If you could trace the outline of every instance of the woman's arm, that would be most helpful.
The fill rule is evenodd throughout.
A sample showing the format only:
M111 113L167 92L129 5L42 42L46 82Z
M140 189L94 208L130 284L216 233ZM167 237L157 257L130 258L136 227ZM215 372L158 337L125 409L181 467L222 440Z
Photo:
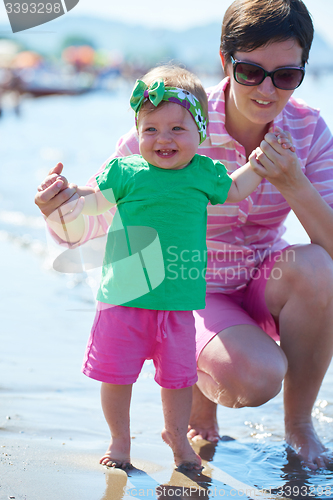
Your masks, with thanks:
M74 200L70 200L55 211L47 219L48 224L55 233L69 244L73 244L80 240L84 231L84 220L83 215L99 215L107 211L115 205L115 201L111 202L107 200L98 187L83 186L76 188L76 193L79 198ZM112 190L110 190L112 198Z
M74 184L75 190L75 194L58 206L54 205L52 213L51 211L46 218L47 223L54 233L61 239L65 241L69 244L73 244L80 240L84 232L85 226L85 222L82 214L89 215L98 215L103 213L110 209L115 204L108 201L98 187L92 187L88 186L78 187ZM49 197L49 192L62 187L55 184L62 182L65 189L67 182L65 178L60 179L58 174L51 172L37 190L41 198L43 194Z
M35 202L44 216L47 224L51 231L51 235L57 243L82 244L89 239L93 239L106 233L107 228L110 224L112 219L112 214L105 213L104 215L96 216L89 216L77 215L80 210L80 203L72 213L69 206L63 205L69 201L77 201L79 197L76 191L77 186L73 184L69 184L66 178L61 176L63 165L59 162L56 167L52 168L47 176L38 188L35 197ZM115 157L121 157L139 153L138 139L136 127L134 127L118 141L115 153L103 164L97 173L100 173L111 159ZM58 215L59 219L59 209L62 214L67 216L66 223L70 233L70 242L61 224L55 223L52 219ZM43 190L41 186L55 174L62 179ZM96 174L88 180L88 185L96 186Z
M262 176L254 171L257 164L258 157L262 152L259 147L257 150L253 151L249 157L249 161L248 163L231 174L233 181L228 196L227 201L232 202L238 202L244 199L252 193L258 186L262 180ZM282 149L289 149L294 152L296 150L292 144L290 135L284 133L281 129L277 128L275 134L278 143Z
M284 197L294 212L304 228L312 242L321 246L333 257L333 210L326 202L310 181L302 171L297 155L293 152L282 148L274 134L268 133L260 145L261 153L257 152L257 157L252 160L253 169L260 175L264 177L275 186Z
M295 189L287 188L280 191L285 198L301 223L308 235L312 243L322 246L330 255L333 259L333 210L325 201L303 173L304 180Z

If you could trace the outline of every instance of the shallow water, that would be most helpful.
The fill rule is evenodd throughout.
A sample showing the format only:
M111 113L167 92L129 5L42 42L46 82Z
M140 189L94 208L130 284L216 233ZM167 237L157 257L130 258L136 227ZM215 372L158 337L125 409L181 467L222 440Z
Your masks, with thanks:
M33 201L36 187L50 168L59 160L64 162L66 176L78 183L84 183L113 150L117 138L131 127L133 118L126 104L131 85L112 95L94 94L74 98L58 97L23 102L20 118L6 109L0 124L1 184L0 188L1 312L0 390L0 500L15 492L16 498L35 500L58 498L116 500L136 497L165 498L186 498L223 497L246 497L245 486L272 491L273 496L291 498L333 498L333 471L310 472L303 470L285 446L283 439L283 403L281 394L262 407L237 410L218 408L220 434L234 439L222 439L216 447L203 442L201 450L205 468L201 477L187 478L173 472L171 451L161 442L160 433L163 421L158 388L153 379L154 373L152 364L147 362L134 390L132 409L133 462L136 466L145 470L146 474L133 472L128 479L120 472L104 472L98 465L98 457L108 443L108 430L101 411L99 399L99 384L83 376L80 371L85 346L94 314L94 299L85 275L61 275L51 269L52 260L45 236L44 223ZM333 447L333 370L331 366L324 381L313 414L317 431L326 446ZM333 103L330 97L329 80L309 80L296 93L312 105L323 108L323 114L333 130ZM306 242L307 238L294 216L289 216L287 223L286 239L291 243ZM185 490L175 490L180 483Z

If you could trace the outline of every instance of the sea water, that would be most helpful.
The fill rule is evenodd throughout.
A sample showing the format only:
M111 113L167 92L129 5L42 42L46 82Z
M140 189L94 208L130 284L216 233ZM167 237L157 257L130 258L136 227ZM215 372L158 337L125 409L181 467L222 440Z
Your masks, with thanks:
M88 443L107 435L107 427L99 413L99 431L89 433L89 425L99 405L94 382L81 382L80 365L95 306L92 290L85 275L61 275L52 270L52 256L47 241L44 222L33 201L36 188L51 168L60 160L64 165L64 175L77 184L84 184L113 151L118 138L129 130L133 123L133 115L128 106L128 98L133 82L123 82L123 86L113 93L93 93L75 97L61 96L33 100L28 98L21 101L19 116L9 107L5 108L0 123L0 147L1 169L0 198L0 244L2 263L2 298L14 298L2 312L1 337L5 355L0 357L3 374L1 385L13 391L22 391L36 400L38 390L39 418L34 405L31 405L31 419L34 435L41 436L70 429L72 434L86 435L81 447L89 447ZM282 392L276 398L260 408L234 410L225 408L218 408L220 433L226 437L216 446L207 446L205 459L210 461L213 470L211 477L201 481L210 495L224 484L218 472L223 471L258 489L270 489L278 496L293 498L333 498L333 473L327 470L315 472L302 470L284 443ZM153 365L148 362L144 367L134 398L135 415L132 431L140 444L140 434L145 436L141 446L153 446L162 424L158 389L153 380ZM316 430L326 446L333 447L333 371L331 367L326 376L313 411ZM295 95L311 105L322 109L322 114L333 131L333 101L331 97L330 75L318 78L309 75ZM309 239L292 213L287 220L286 239L291 243L306 243ZM49 355L43 358L30 347L35 341ZM68 411L61 413L59 403L68 397ZM14 322L17 338L7 335ZM81 416L80 424L72 417L79 408ZM18 313L23 302L26 313L23 317ZM155 422L147 425L146 411ZM40 415L50 415L48 426ZM62 360L61 368L55 361L57 357ZM53 362L55 371L49 372ZM12 368L16 362L19 369Z

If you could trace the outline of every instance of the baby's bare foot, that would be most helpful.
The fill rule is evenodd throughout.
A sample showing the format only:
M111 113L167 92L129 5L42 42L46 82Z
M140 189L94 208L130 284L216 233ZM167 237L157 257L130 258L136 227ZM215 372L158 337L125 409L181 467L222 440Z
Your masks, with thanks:
M202 471L201 458L194 451L191 446L185 435L184 439L174 438L171 433L164 429L162 432L162 438L171 448L173 452L176 466L181 470L191 471L193 470L198 471Z
M105 453L100 460L100 464L110 467L124 469L131 469L132 467L130 460L130 446L125 440L121 439L112 439L108 449Z
M122 461L114 459L110 456L110 455L106 454L100 459L100 464L104 465L107 467L117 468L125 470L127 469L128 470L133 468L132 464L128 461Z

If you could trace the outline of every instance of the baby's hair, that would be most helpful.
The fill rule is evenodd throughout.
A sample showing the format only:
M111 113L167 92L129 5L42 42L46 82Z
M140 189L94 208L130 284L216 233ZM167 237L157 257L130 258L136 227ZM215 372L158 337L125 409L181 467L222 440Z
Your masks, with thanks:
M169 64L158 66L152 69L140 79L145 82L148 87L159 78L163 80L166 87L177 87L186 90L195 96L200 102L204 115L207 119L207 125L208 123L208 104L207 95L203 86L198 77L186 69L176 65ZM148 112L156 108L154 106L150 101L146 101L141 108ZM162 101L159 105L159 107L167 103L166 101Z

